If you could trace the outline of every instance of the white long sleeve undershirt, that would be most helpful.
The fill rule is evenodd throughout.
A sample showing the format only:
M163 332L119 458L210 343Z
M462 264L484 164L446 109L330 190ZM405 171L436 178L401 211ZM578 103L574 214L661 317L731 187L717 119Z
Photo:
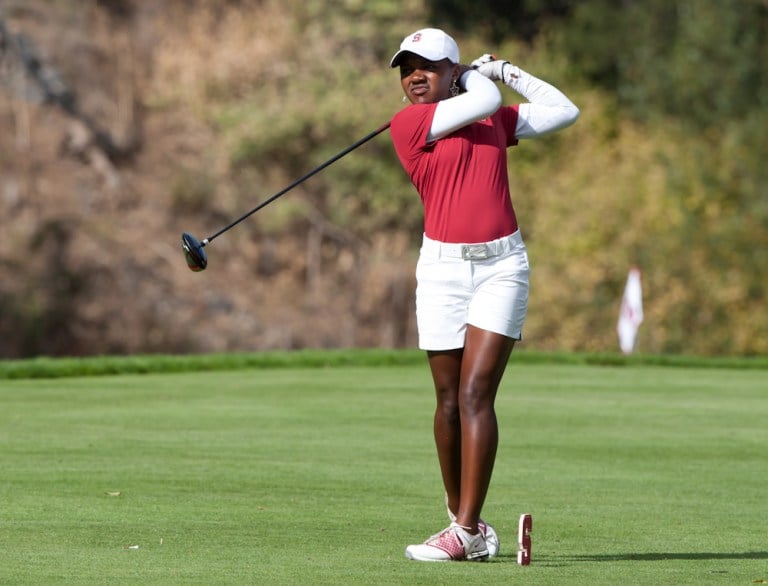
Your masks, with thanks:
M470 69L461 76L459 83L465 89L465 93L439 102L436 107L430 131L427 138L431 142L444 137L467 125L485 118L496 112L502 103L502 96L495 83L478 72Z
M511 77L506 84L530 102L520 104L516 133L517 139L531 138L559 130L571 125L579 118L580 110L562 92L553 86L516 67L514 72L517 77Z
M512 65L515 77L511 77L506 84L530 102L519 104L515 137L519 139L532 138L562 129L574 123L580 115L579 109L557 88ZM450 99L440 101L436 108L428 139L432 141L442 138L462 127L487 117L494 113L501 106L501 95L495 83L476 71L470 70L463 75L460 82L467 92Z

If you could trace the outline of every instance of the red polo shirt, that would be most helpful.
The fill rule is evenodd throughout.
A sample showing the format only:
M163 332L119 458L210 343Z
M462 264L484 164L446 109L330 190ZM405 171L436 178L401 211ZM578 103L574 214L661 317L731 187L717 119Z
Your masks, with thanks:
M430 239L453 243L473 243L490 241L514 233L517 229L517 222L510 195L507 167L507 148L517 144L515 133L518 115L517 106L503 106L490 117L462 128L443 138L431 143L426 143L437 103L411 105L398 112L392 120L390 132L397 155L421 197L424 207L424 232Z

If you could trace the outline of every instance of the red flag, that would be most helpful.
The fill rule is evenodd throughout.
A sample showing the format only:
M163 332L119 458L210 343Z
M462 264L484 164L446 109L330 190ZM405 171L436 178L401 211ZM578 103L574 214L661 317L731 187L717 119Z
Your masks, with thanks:
M632 353L635 347L635 341L638 329L643 320L642 294L641 281L641 274L639 268L633 267L629 272L621 305L617 329L619 338L620 348L624 354L628 354Z

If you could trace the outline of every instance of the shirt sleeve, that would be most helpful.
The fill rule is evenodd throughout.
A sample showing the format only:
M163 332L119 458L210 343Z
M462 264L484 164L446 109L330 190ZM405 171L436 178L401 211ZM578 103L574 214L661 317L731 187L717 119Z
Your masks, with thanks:
M549 84L516 67L516 75L510 79L508 86L530 101L519 105L519 113L516 132L516 138L531 138L559 130L571 125L579 118L580 110L560 90Z
M390 127L390 135L397 154L405 169L411 169L411 164L429 144L428 137L437 103L419 104L411 105L398 112L392 119Z
M500 108L498 114L506 134L506 146L509 147L516 146L519 142L517 134L517 130L519 123L519 109L520 105L513 105Z

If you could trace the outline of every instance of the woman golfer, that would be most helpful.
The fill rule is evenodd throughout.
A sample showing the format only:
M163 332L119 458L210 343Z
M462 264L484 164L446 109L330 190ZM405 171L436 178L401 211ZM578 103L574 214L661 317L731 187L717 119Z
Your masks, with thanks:
M521 339L528 299L529 263L510 196L506 151L524 138L531 138L566 127L577 120L580 110L559 90L507 62L486 54L468 66L460 64L458 46L450 36L438 29L425 28L407 36L391 60L391 67L399 67L402 88L410 104L395 115L391 123L391 136L397 155L424 203L424 236L417 268L417 320L420 348L426 350L436 392L437 405L434 417L434 434L451 525L422 544L407 546L406 557L423 561L482 560L498 553L498 538L493 528L480 518L493 470L498 440L498 428L494 408L495 396L515 341ZM496 80L503 82L530 101L519 105L503 106Z

